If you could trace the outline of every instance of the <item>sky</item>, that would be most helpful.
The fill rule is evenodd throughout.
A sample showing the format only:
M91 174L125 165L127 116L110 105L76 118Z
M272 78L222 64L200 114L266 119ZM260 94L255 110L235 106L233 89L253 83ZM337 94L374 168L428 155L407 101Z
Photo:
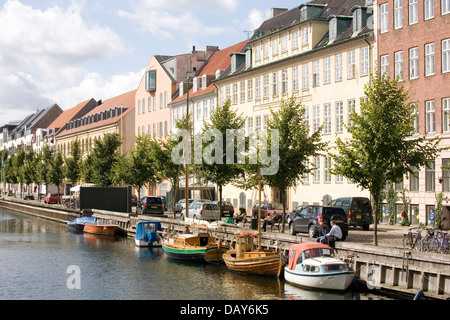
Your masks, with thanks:
M270 18L270 9L274 7L292 9L306 0L103 0L97 1L73 0L0 0L0 126L13 121L21 120L33 113L56 103L65 111L88 99L105 100L137 88L152 55L173 55L189 53L193 46L202 51L209 45L223 49L249 38L265 19Z

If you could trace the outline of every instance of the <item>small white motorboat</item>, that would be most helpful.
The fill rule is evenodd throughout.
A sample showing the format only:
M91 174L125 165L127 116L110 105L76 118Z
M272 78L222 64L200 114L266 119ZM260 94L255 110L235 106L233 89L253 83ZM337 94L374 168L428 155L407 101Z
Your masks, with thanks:
M317 243L303 243L299 244L291 245L289 249L289 263L285 266L284 273L285 280L290 283L306 287L313 288L331 290L346 290L352 284L354 277L354 273L345 262L340 259L331 256L332 250L328 245Z
M158 233L162 231L161 224L159 221L141 221L137 223L136 229L136 233L134 237L136 246L141 247L161 247L161 238Z

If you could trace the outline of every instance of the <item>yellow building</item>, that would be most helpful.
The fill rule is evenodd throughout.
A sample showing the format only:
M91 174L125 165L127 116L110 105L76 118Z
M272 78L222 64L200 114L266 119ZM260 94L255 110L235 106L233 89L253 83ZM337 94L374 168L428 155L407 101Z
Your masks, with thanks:
M290 10L284 9L272 9L272 18L265 21L255 32L244 51L233 55L231 65L215 83L218 89L218 100L221 105L230 98L234 107L246 117L246 134L265 130L267 121L271 115L270 110L276 111L282 101L293 97L305 107L305 121L309 123L312 132L323 126L323 140L328 142L328 148L334 147L336 136L344 138L349 135L345 127L351 109L359 110L360 102L364 97L364 86L369 80L369 73L373 67L372 62L373 32L368 25L371 10L363 0L353 0L339 6L332 5L336 1L312 1ZM297 186L288 190L287 199L288 208L292 209L301 204L327 204L330 200L340 196L353 195L369 196L368 191L363 191L355 184L340 176L332 176L329 170L332 166L331 159L324 151L324 155L310 160L310 166L315 170L300 181ZM246 207L248 211L257 199L257 191L245 191L228 185L224 190L224 199L231 200L235 206ZM264 191L264 201L280 202L280 192L266 187Z

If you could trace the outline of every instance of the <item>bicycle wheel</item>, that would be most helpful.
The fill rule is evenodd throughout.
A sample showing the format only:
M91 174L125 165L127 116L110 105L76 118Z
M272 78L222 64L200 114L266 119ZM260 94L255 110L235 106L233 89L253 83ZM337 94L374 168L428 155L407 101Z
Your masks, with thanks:
M412 235L410 234L405 234L403 238L403 248L406 249L412 249L413 247L413 242Z

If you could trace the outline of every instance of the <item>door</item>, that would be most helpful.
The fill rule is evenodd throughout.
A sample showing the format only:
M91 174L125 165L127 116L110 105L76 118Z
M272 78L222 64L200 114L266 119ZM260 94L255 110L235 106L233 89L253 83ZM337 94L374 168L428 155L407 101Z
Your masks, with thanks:
M307 206L303 208L295 219L294 222L295 231L300 232L307 232L307 224L310 218L314 213L314 207L310 206Z

